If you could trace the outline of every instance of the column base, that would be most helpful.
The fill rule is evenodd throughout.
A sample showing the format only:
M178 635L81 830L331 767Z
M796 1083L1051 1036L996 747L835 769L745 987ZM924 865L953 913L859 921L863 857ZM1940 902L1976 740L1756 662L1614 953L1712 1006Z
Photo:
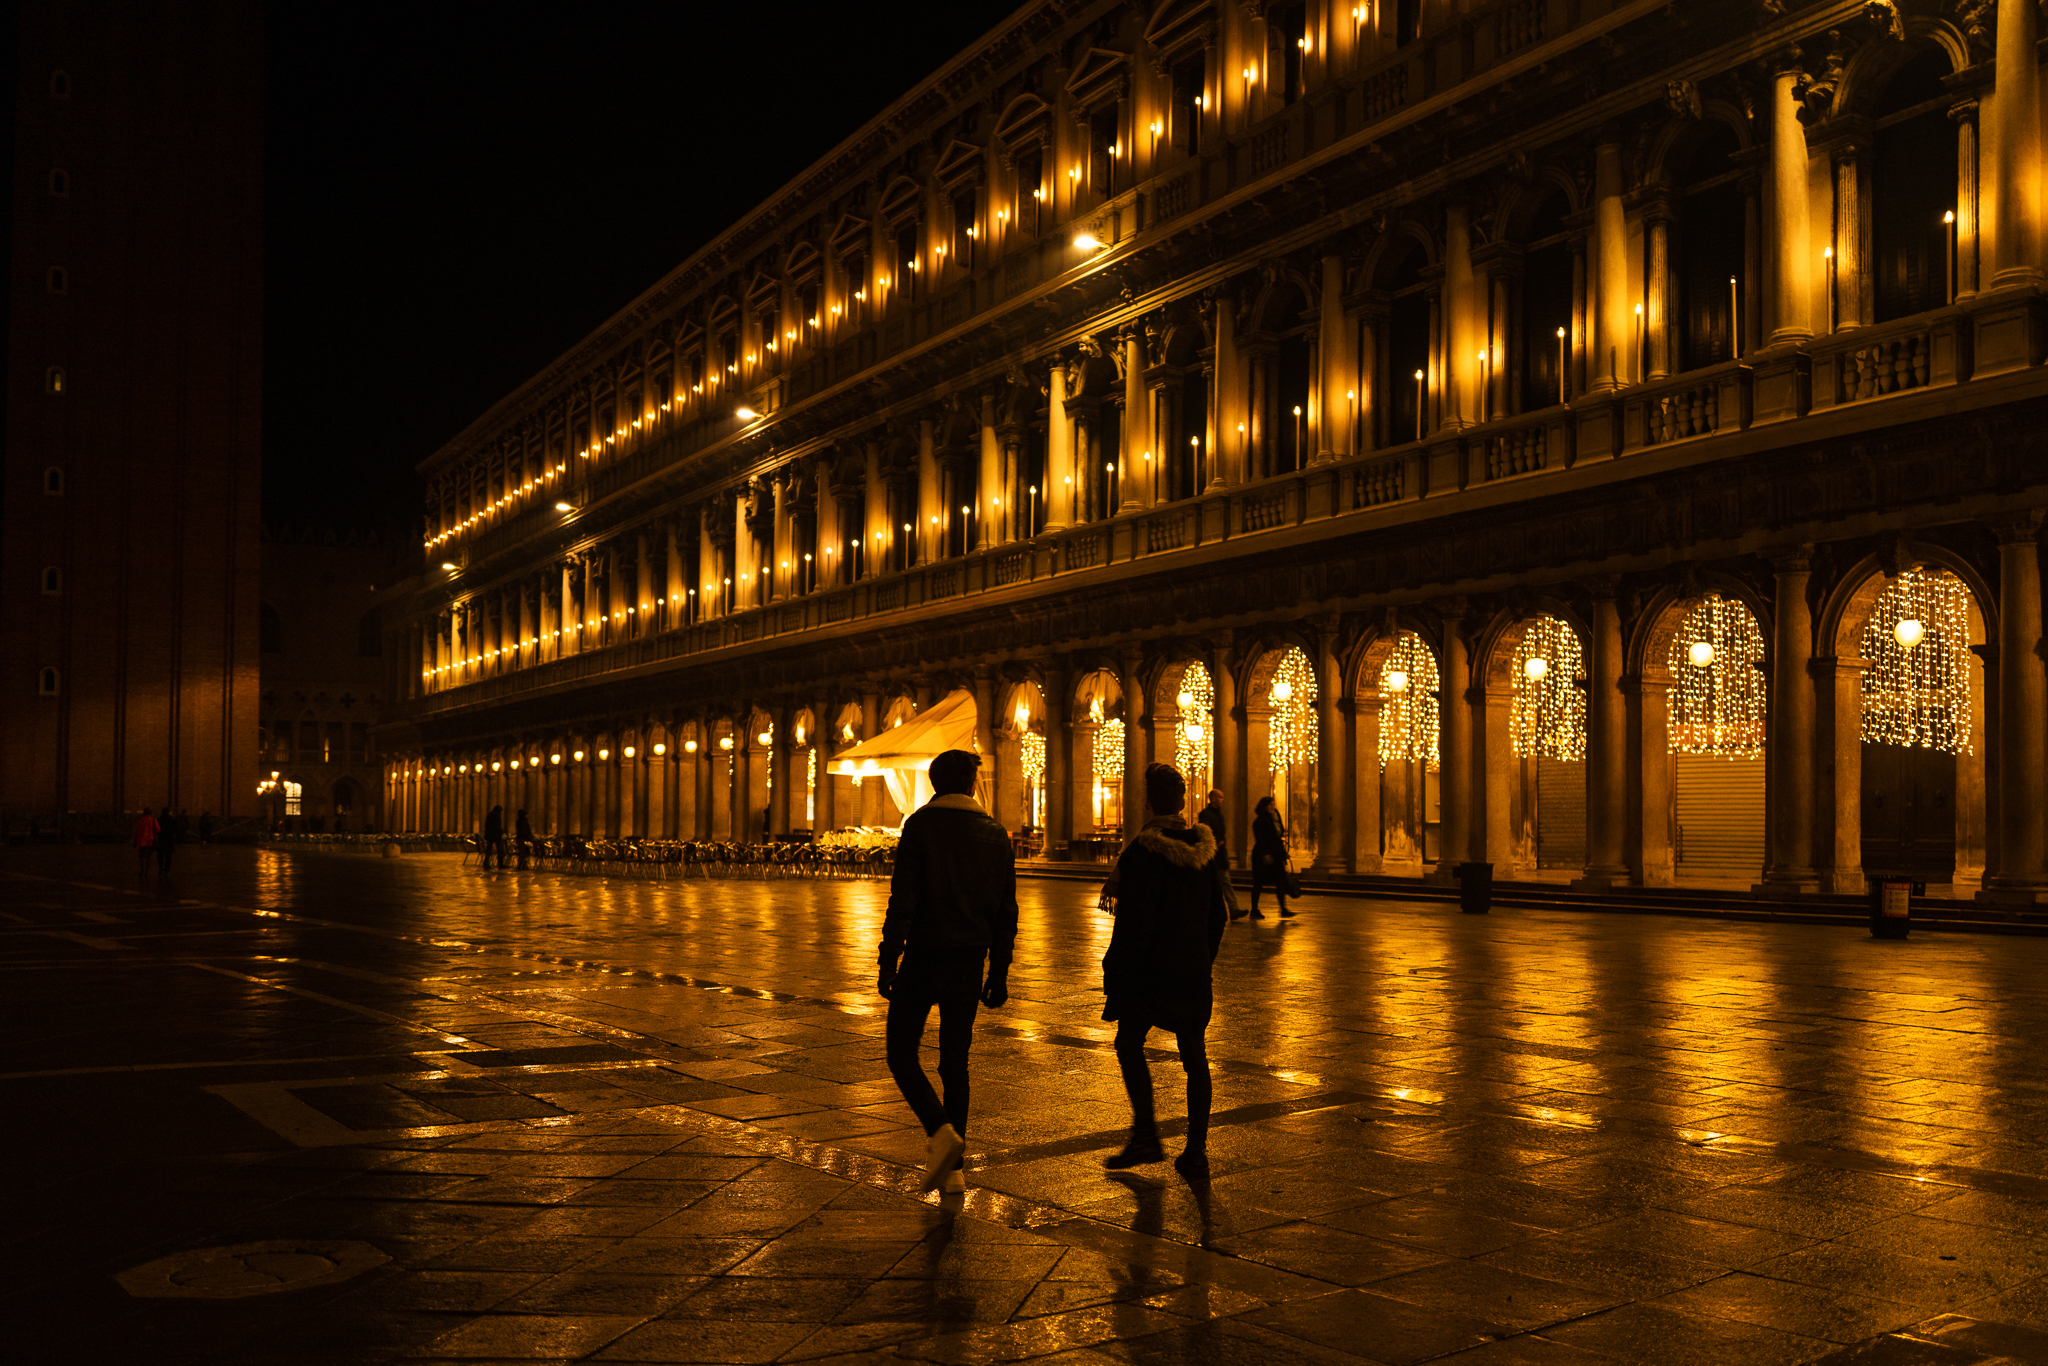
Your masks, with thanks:
M1606 892L1629 886L1631 878L1630 870L1622 865L1588 866L1580 877L1568 884L1573 891Z
M1976 296L1968 306L1973 328L1972 351L1972 377L1983 377L2030 368L2048 358L2048 301L2043 301L2037 274L2029 279L1995 282L1992 289Z
M2005 906L2022 906L2048 903L2048 887L2021 883L2015 884L1994 883L1983 887L1976 893L1974 900L1979 904Z
M1760 897L1797 897L1817 894L1820 890L1820 883L1817 875L1793 871L1784 873L1767 874L1763 881L1752 886L1752 893Z
M1855 867L1829 869L1822 876L1822 886L1825 891L1832 894L1862 895L1868 891L1869 881L1864 869L1860 865Z

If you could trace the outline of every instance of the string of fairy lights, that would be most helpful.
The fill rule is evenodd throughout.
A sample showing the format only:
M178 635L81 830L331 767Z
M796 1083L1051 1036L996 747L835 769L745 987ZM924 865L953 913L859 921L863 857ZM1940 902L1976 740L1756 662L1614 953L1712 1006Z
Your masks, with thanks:
M1863 631L1859 648L1870 666L1863 675L1861 739L1871 743L1932 749L1960 755L1973 753L1969 605L1967 587L1951 572L1916 567L1897 578L1879 593Z
M1527 623L1512 659L1514 693L1509 726L1514 755L1575 762L1584 760L1586 745L1586 699L1582 650L1576 634L1568 624L1552 616L1538 616Z
M1268 722L1269 767L1275 773L1297 764L1314 764L1317 760L1318 728L1314 705L1315 675L1307 655L1298 647L1289 647L1276 670L1268 691L1272 706Z
M1765 739L1767 690L1764 670L1765 643L1755 617L1745 606L1710 593L1688 610L1672 636L1667 662L1672 678L1667 742L1671 753L1743 759L1761 758Z
M1382 767L1391 762L1423 763L1430 772L1440 770L1440 676L1436 658L1417 632L1403 632L1381 668L1378 685L1382 700L1379 737L1379 761Z
M1021 733L1020 767L1027 784L1035 785L1045 781L1047 746L1045 735L1026 729Z
M1187 781L1190 792L1207 791L1213 760L1213 737L1208 723L1214 708L1213 682L1206 666L1195 661L1184 668L1176 701L1180 716L1176 731L1175 764Z

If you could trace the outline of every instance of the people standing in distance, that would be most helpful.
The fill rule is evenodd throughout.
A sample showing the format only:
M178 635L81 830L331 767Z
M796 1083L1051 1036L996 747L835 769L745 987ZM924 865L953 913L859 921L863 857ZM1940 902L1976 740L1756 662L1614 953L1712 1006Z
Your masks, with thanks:
M149 871L154 853L153 847L159 835L159 822L152 816L150 808L145 807L131 829L131 843L138 853L139 872L146 875Z
M1230 866L1227 842L1227 827L1223 793L1219 790L1211 790L1208 794L1207 803L1196 818L1211 831L1217 846L1215 863L1230 921L1242 918L1245 913L1238 905L1230 878Z
M1151 1078L1143 1050L1152 1028L1174 1033L1186 1078L1187 1136L1175 1168L1192 1181L1208 1177L1206 1147L1212 1092L1205 1033L1213 1009L1212 965L1228 922L1214 832L1205 824L1189 825L1180 814L1185 802L1185 781L1172 765L1153 763L1145 771L1147 820L1118 859L1116 921L1102 967L1106 1003L1102 1018L1118 1024L1114 1046L1134 1118L1125 1148L1104 1161L1112 1171L1162 1160Z
M525 808L517 811L515 826L515 839L517 847L517 867L522 870L527 870L534 836L531 825Z
M889 1003L884 1034L889 1070L927 1134L927 1162L921 1189L958 1193L966 1190L963 1165L970 1096L968 1060L977 1005L1004 1006L1017 923L1014 854L1007 830L984 812L972 795L981 759L969 751L948 750L935 757L927 769L935 796L905 820L897 849L879 957L878 991ZM945 1091L942 1104L918 1057L930 1011L939 1009L939 1074Z
M501 806L494 805L486 815L482 835L484 868L489 869L495 859L497 867L504 868L506 859L504 818Z
M1275 798L1270 794L1260 799L1256 807L1253 831L1253 881L1250 915L1254 918L1264 918L1259 908L1261 887L1271 887L1278 902L1278 914L1284 918L1291 918L1296 914L1287 907L1286 879L1288 856L1285 827L1278 814Z
M177 847L184 833L185 823L183 816L174 814L167 805L160 819L155 848L158 871L161 876L168 876Z

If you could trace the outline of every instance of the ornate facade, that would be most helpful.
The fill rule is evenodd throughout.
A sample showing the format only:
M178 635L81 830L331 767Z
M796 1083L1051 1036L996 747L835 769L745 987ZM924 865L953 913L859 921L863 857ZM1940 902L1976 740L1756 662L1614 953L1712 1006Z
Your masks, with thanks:
M1271 791L1319 869L1420 876L1467 859L1595 886L1689 883L1856 892L1868 867L2019 901L2047 887L2048 698L2040 649L2039 532L2048 495L2037 12L2027 0L1698 5L1542 0L1451 6L1049 0L1015 14L434 455L415 608L390 642L406 719L387 734L386 805L394 828L473 828L490 804L527 807L542 829L689 838L890 820L881 785L832 774L832 754L957 687L973 693L999 817L1061 852L1121 826L1147 760L1173 757L1227 793L1240 857L1251 803Z

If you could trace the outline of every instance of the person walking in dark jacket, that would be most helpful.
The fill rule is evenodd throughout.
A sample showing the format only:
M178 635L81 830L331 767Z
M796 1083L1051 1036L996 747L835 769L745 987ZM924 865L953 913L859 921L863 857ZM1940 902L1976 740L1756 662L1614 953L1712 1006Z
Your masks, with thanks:
M935 796L905 820L897 849L879 956L878 991L889 1003L884 1033L889 1070L928 1136L923 1190L965 1191L963 1163L970 1094L968 1057L977 1005L1004 1006L1017 922L1014 855L1008 832L971 797L981 759L969 751L949 750L936 756L927 769ZM932 1007L939 1010L939 1074L945 1090L942 1104L918 1057Z
M522 870L527 869L533 840L533 832L527 813L523 808L517 812L515 827L515 839L517 847L517 867Z
M1255 809L1252 867L1253 878L1250 914L1252 918L1265 918L1258 907L1261 888L1271 887L1279 904L1279 916L1291 919L1295 914L1286 905L1286 880L1288 860L1286 829L1279 816L1274 797L1268 795L1260 799Z
M185 819L181 814L175 815L167 805L160 821L155 847L159 875L168 876L174 856L185 830Z
M1185 781L1172 765L1153 763L1145 771L1147 822L1120 855L1115 871L1116 921L1103 963L1104 1020L1116 1022L1115 1050L1134 1117L1129 1141L1104 1164L1114 1170L1164 1160L1155 1117L1152 1081L1143 1050L1152 1028L1174 1033L1186 1078L1188 1135L1174 1167L1192 1181L1208 1177L1206 1146L1212 1091L1205 1036L1213 1005L1211 968L1228 922L1214 834L1206 824L1189 825L1180 814L1185 802Z
M506 862L505 831L502 807L494 805L487 814L482 834L483 848L483 866L487 869L491 867L494 857L498 867L503 868Z
M1230 866L1227 839L1227 823L1221 790L1210 790L1207 803L1197 817L1198 821L1210 830L1216 842L1215 866L1220 879L1226 907L1231 920L1242 918L1245 913L1238 905L1230 878Z

